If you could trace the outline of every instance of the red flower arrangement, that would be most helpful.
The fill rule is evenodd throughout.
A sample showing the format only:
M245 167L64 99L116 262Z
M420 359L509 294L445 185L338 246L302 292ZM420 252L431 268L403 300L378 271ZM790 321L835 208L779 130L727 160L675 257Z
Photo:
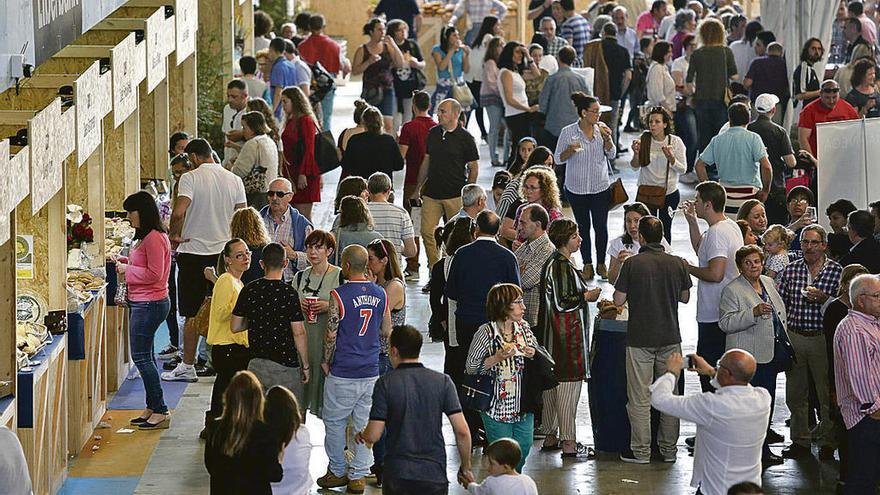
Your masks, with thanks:
M81 243L94 241L94 234L93 230L90 226L92 222L91 218L87 213L83 213L81 221L74 223L69 220L67 222L68 229L67 238L69 248L78 247Z

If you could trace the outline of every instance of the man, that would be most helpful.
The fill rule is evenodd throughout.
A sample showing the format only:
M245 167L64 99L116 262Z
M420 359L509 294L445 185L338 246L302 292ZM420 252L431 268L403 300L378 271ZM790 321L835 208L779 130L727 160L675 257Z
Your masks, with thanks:
M418 361L423 339L419 331L411 326L395 326L389 341L389 355L394 371L379 378L374 387L369 423L364 431L356 435L356 442L378 443L384 430L386 435L383 480L383 493L433 495L446 494L448 489L446 445L442 432L442 414L446 415L454 431L460 462L458 477L460 482L473 480L471 469L471 439L458 398L456 387L447 375L428 369Z
M763 202L768 198L772 181L772 170L765 145L759 135L746 129L750 118L749 108L744 103L735 103L728 108L730 128L712 138L709 144L697 160L695 167L698 177L702 182L710 179L706 164L715 164L716 170L713 178L723 185L727 196L725 212L733 219L736 215L740 205L753 196Z
M178 282L178 307L180 315L188 319L195 317L210 289L204 274L204 268L215 266L225 244L231 237L229 224L235 211L247 207L244 187L240 178L214 161L212 148L205 139L193 139L184 149L195 169L182 175L178 187L178 196L171 215L169 233L172 249L177 249ZM184 326L184 348L183 359L172 371L162 373L161 378L167 381L181 381L194 382L198 380L194 366L196 349L199 335L196 328L187 322Z
M876 494L880 469L880 442L878 432L880 421L880 382L880 322L880 279L870 275L861 275L854 278L850 285L849 292L852 308L838 326L833 341L837 398L846 428L849 448L854 455L849 456L844 493L863 494Z
M475 220L478 214L482 211L486 209L487 203L487 195L485 190L480 186L476 184L466 184L461 191L461 197L462 207L453 219L458 218L468 218Z
M373 11L374 16L384 15L386 20L400 19L408 25L409 38L413 40L417 40L417 34L421 31L422 17L419 5L416 0L380 0Z
M710 377L716 393L705 393L683 397L672 394L685 361L680 353L673 353L667 360L667 372L651 386L651 405L662 413L671 415L696 423L697 429L691 486L699 488L696 494L709 495L726 495L729 486L745 481L761 484L761 451L771 410L771 399L768 390L748 384L756 371L756 361L750 353L739 349L731 349L723 354L715 369L700 355L689 355L694 365L692 369L703 378Z
M537 34L543 31L542 26L543 20L548 17L553 19L552 14L553 10L552 8L553 0L530 0L527 13L527 19L532 20L534 32ZM555 19L554 21L554 30L555 28Z
M303 91L306 96L310 96L310 91L312 75L311 68L300 58L298 50L292 40L285 40L285 44L284 55L287 60L295 65L297 73L297 86Z
M400 255L407 257L415 256L417 252L414 238L415 236L412 221L408 213L402 208L387 201L393 190L391 178L383 172L375 172L368 178L368 185L369 201L367 205L374 222L374 230L379 233L386 239L392 242Z
M632 67L631 56L626 48L618 43L618 34L617 27L612 23L606 23L601 30L603 34L601 43L604 58L608 71L608 79L610 100L608 104L611 108L610 112L611 126L613 133L613 140L617 150L621 149L619 141L619 116L621 112L621 100L628 90L629 84L632 79Z
M558 55L561 49L569 44L564 38L556 35L556 21L550 16L541 18L540 23L540 32L535 36L542 36L545 42L545 55L549 55L559 59ZM536 42L534 38L532 42Z
M861 264L872 274L880 274L880 242L873 238L874 219L870 212L862 210L858 210L848 214L847 231L849 239L852 243L852 248L840 261L841 266L846 266L852 264Z
M453 27L460 17L466 13L471 26L464 37L464 43L469 46L473 43L474 39L479 32L484 18L492 14L500 20L503 19L507 11L507 5L503 2L499 0L460 0L454 10L448 24Z
M847 12L850 17L854 18L860 22L861 32L864 38L871 47L877 40L876 25L864 12L864 4L860 1L852 0L847 5Z
M826 80L821 83L820 95L819 99L807 105L801 112L798 123L798 137L801 148L821 160L817 153L817 139L816 124L821 123L848 120L854 120L859 118L858 113L850 104L840 97L840 86L835 80Z
M743 85L749 92L751 100L754 103L759 95L767 93L774 95L779 99L779 108L776 113L777 117L776 123L783 122L784 112L790 97L790 87L788 83L788 75L785 60L783 56L783 48L781 44L774 42L767 47L766 55L753 60L743 81Z
M729 21L729 33L727 39L727 45L730 46L734 43L743 39L745 32L745 28L748 20L743 14L736 14L731 17ZM743 69L747 69L747 67Z
M617 34L616 38L618 44L626 49L629 55L631 60L639 50L639 40L634 29L627 26L628 15L627 10L624 6L619 5L612 10L612 20L617 29Z
M300 401L304 401L303 387L309 380L311 373L308 352L308 341L303 322L303 316L298 293L291 285L283 281L282 276L288 261L284 247L274 242L264 246L259 264L264 269L264 277L250 283L242 289L232 312L231 323L233 333L248 331L248 347L251 357L247 369L256 375L265 390L277 385L285 386L293 392Z
M327 336L325 340L322 368L327 376L325 382L323 419L326 432L325 447L329 462L327 474L316 481L322 489L346 486L348 493L364 493L365 478L373 461L372 452L363 445L349 445L347 450L354 455L349 463L346 459L346 428L350 420L355 431L361 431L366 427L372 402L373 387L379 375L379 361L380 340L389 336L391 329L390 311L384 289L367 279L368 252L361 245L350 245L342 251L341 265L343 276L348 282L331 291Z
M758 96L755 101L755 109L758 114L757 118L745 128L757 134L766 148L767 158L771 166L772 177L768 196L764 203L769 224L787 225L785 177L785 170L793 168L796 164L788 132L777 121L776 117L779 110L779 100L775 95L766 93Z
M553 5L554 17L556 17L556 10L559 9L564 20L560 27L560 36L563 38L575 49L576 55L574 63L574 67L583 67L583 62L584 48L589 39L589 24L581 15L575 12L574 0L554 0Z
M845 22L843 35L846 41L845 63L848 64L862 58L871 58L874 50L863 35L863 26L860 20L854 17L848 17Z
M225 136L228 143L234 143L240 146L244 144L244 138L242 132L241 117L247 110L248 88L244 80L234 79L227 84L227 103L223 109L223 117L221 129ZM223 165L226 168L230 168L231 164L238 155L238 149L230 146L224 146Z
M794 100L793 105L800 112L805 106L814 101L820 96L820 82L813 66L822 59L824 49L820 40L816 38L810 38L805 43L800 56L800 64L795 68L792 78L792 92Z
M696 188L696 196L692 204L686 204L684 210L689 229L691 244L698 257L698 266L688 266L689 273L698 279L697 304L698 339L697 353L712 361L719 359L724 351L726 337L718 323L720 316L719 311L722 289L733 279L739 275L735 262L735 253L743 244L743 237L737 224L725 216L724 212L726 197L723 187L716 182L708 181L699 184ZM701 233L697 221L698 217L704 220L710 225L705 232ZM701 377L701 386L704 393L711 390L708 378Z
M247 87L247 94L258 98L262 98L267 88L266 84L262 79L256 77L257 65L256 58L249 56L243 56L239 61L239 65L242 72L242 79L245 83Z
M398 141L401 154L405 159L406 170L405 175L403 197L404 208L411 216L413 206L411 199L416 189L419 174L426 152L426 144L428 132L438 123L428 114L431 103L430 94L422 90L413 92L412 99L412 106L414 118L402 126ZM406 271L413 273L419 273L419 262L418 255L407 258ZM415 241L417 253L419 250L419 232L416 232ZM418 222L413 221L415 229L421 227L420 217Z
M298 45L298 49L303 60L312 65L319 63L336 79L342 68L342 63L344 56L338 43L324 33L325 25L325 17L320 14L314 14L309 19L309 26L311 35ZM322 129L330 129L336 88L334 86L321 101L322 119ZM417 16L420 22L421 17Z
M571 68L576 56L575 50L569 46L564 46L558 53L559 70L547 78L541 91L539 99L540 112L546 115L546 121L539 139L542 145L547 146L550 150L555 150L559 135L563 127L578 120L577 110L570 97L572 93L580 91L586 94L589 92L584 78L578 74L574 73ZM560 182L560 190L565 184Z
M654 0L651 5L650 9L642 13L637 17L636 26L636 39L640 39L644 37L653 37L659 30L660 24L664 17L668 16L668 5L666 0ZM733 29L733 25L731 22L731 29Z
M532 328L536 328L538 321L538 313L541 296L540 287L541 272L545 263L555 250L546 232L549 224L549 216L545 208L539 204L529 204L523 208L519 219L518 232L519 236L525 238L525 242L515 248L514 253L519 268L520 286L523 291L523 298L525 305L525 318Z
M467 183L477 183L479 153L473 136L459 124L461 105L455 100L450 98L444 100L438 105L437 114L439 125L429 130L426 142L426 153L411 198L422 202L422 213L420 231L426 233L423 238L429 266L433 266L439 258L438 249L433 233L441 217L452 218L461 208L460 190Z
M296 66L284 56L285 50L285 41L289 41L277 36L270 41L268 51L268 59L271 63L270 75L269 82L272 107L276 118L281 121L283 113L281 102L281 93L284 88L290 86L295 86L300 83Z
M870 211L874 219L874 238L880 242L880 201L876 201L869 204Z
M831 227L833 234L847 235L847 224L849 214L857 210L854 204L848 199L838 199L827 207L825 212L828 219L829 226Z
M288 179L280 177L270 182L267 196L269 204L261 209L260 213L269 234L273 241L283 245L289 263L285 267L283 277L286 282L290 282L297 271L308 268L308 260L305 253L305 246L304 242L313 229L312 223L289 204L292 196L292 185Z
M665 253L662 242L664 234L662 221L652 216L644 216L639 221L639 242L641 246L639 253L625 260L615 284L614 303L619 307L629 302L629 317L626 340L627 411L631 427L630 450L619 455L623 462L642 464L650 463L651 445L651 423L649 385L665 371L664 364L672 353L681 353L681 337L677 308L679 303L686 304L689 300L692 283L686 263L682 258ZM664 413L660 419L657 441L664 462L675 462L679 432L679 419ZM676 389L674 393L682 393Z
M786 402L791 412L791 445L783 450L783 458L799 458L811 456L811 434L808 423L809 375L812 377L819 403L820 422L816 434L820 458L826 458L833 451L829 417L828 360L826 342L823 333L822 307L830 296L838 293L842 269L841 265L826 257L827 238L826 231L820 225L812 224L803 228L800 235L803 258L792 262L776 276L777 289L785 303L789 326L787 330L796 358L791 370L786 373Z

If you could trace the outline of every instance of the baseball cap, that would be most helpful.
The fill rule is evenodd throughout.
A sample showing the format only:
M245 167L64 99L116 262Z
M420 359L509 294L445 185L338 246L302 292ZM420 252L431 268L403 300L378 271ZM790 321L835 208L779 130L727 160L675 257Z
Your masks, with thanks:
M762 93L764 94L759 95L755 101L755 109L760 113L768 113L774 109L776 104L779 103L779 98L775 95L767 93Z

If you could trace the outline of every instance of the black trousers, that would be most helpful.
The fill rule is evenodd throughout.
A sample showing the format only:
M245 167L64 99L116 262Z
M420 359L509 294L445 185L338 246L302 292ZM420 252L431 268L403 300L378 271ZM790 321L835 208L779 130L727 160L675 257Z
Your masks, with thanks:
M227 345L212 345L211 350L212 363L216 373L215 380L212 391L210 411L207 413L208 419L218 417L222 414L223 408L223 395L231 380L236 373L247 369L251 356L248 348L238 344L231 344Z

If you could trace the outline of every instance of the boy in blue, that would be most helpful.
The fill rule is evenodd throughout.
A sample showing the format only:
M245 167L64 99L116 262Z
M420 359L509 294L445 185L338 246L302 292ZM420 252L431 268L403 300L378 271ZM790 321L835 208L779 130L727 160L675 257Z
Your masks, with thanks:
M342 253L341 264L343 275L348 282L331 291L328 327L322 366L327 377L325 382L323 419L326 431L325 448L329 460L328 473L317 480L321 488L347 487L347 493L364 493L365 479L373 462L371 451L361 444L349 446L355 454L351 463L347 463L344 455L346 427L350 417L355 431L362 431L368 422L374 385L379 375L378 361L381 337L389 337L392 327L386 294L383 288L369 280L367 273L368 252L361 245L349 245Z

